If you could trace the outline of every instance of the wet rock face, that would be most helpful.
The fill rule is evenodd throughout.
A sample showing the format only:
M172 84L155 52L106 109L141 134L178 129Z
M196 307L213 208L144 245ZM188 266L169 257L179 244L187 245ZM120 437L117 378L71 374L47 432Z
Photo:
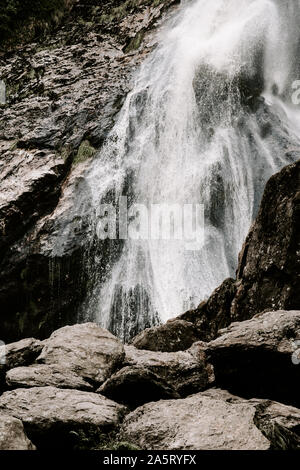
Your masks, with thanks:
M297 431L300 421L299 409L268 401L252 400L248 401L234 396L225 391L217 389L213 389L206 392L196 394L184 399L176 400L166 400L147 404L137 409L126 417L122 429L122 437L144 449L185 450L259 450L299 448L300 440Z
M73 390L64 390L53 387L39 387L41 388L20 389L4 393L0 398L0 412L16 417L23 422L26 433L39 449L67 449L74 448L78 443L79 436L88 440L99 442L101 433L115 429L126 412L126 408L98 394Z
M6 414L0 413L0 451L15 450L35 450L35 447L30 441L25 434L23 424L20 420Z
M218 330L224 328L234 321L239 321L251 318L259 312L281 310L279 309L291 310L300 308L300 239L299 235L300 217L300 161L283 168L268 181L260 207L258 215L251 228L240 254L237 272L237 279L228 279L217 289L213 293L208 301L201 303L197 309L185 313L177 318L193 323L200 340L209 341L217 336Z
M240 320L252 317L256 313L267 309L271 310L284 309L291 310L300 308L300 239L299 235L300 217L300 160L294 164L288 166L272 177L267 184L258 216L250 231L240 254L237 276L237 291L231 307L232 318Z
M233 393L249 398L257 397L262 398L267 398L300 407L299 391L300 375L299 358L300 350L300 311L276 311L257 315L250 320L238 323L234 323L226 329L220 331L221 336L204 347L209 361L213 364L217 386L227 389Z
M84 297L89 279L83 269L86 238L85 228L74 236L69 246L61 246L58 255L53 254L53 235L71 223L67 216L70 206L70 195L81 181L90 160L96 154L114 123L124 98L129 90L132 73L154 45L154 31L171 6L176 4L176 0L162 0L154 3L147 0L132 2L90 0L83 5L77 2L55 33L37 38L36 42L21 46L15 51L0 53L0 79L6 84L6 104L1 107L0 126L0 246L1 262L0 267L1 339L9 342L32 335L44 338L57 328L76 321L74 316L78 306ZM76 219L76 214L71 214L71 218ZM60 292L58 301L56 291Z
M177 319L169 321L165 324L160 326L149 328L143 331L132 340L132 345L139 349L143 349L153 351L170 352L183 351L189 348L197 339L196 333L193 324L184 320Z
M203 341L209 341L214 338L215 338L219 330L227 326L231 323L231 319L230 310L233 299L236 292L236 283L234 279L229 278L224 281L221 286L214 291L208 300L201 303L197 309L189 311L179 316L179 319L191 322L195 326L197 337Z

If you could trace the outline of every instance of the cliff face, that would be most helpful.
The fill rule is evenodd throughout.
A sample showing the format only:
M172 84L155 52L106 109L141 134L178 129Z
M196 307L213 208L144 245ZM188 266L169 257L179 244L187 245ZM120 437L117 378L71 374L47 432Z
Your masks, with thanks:
M51 234L66 224L64 215L69 203L69 197L87 167L87 160L98 151L114 122L123 100L130 88L130 79L137 66L154 45L153 33L177 1L172 0L156 1L147 0L107 1L98 2L91 0L83 3L74 1L58 26L51 23L42 34L38 30L33 32L34 42L23 45L21 39L14 45L3 47L0 57L0 78L6 85L6 104L1 106L0 123L0 228L1 232L0 247L1 262L0 273L0 286L1 318L0 337L8 341L33 334L41 338L60 325L74 321L75 307L85 294L87 278L81 268L84 248L84 236L78 232L78 237L55 258L51 256L52 243ZM29 23L25 22L23 26L29 31ZM60 197L64 188L64 199Z
M231 309L232 318L241 320L252 317L257 311L284 309L292 310L300 308L300 239L299 235L300 219L300 161L287 167L270 179L266 187L258 216L250 231L240 254L237 275L237 291Z
M260 207L258 215L252 226L240 253L236 279L227 279L211 296L208 301L204 302L195 310L184 313L180 318L193 323L197 330L198 337L206 341L214 338L218 334L218 330L227 326L233 321L239 321L248 319L260 312L284 309L291 310L300 308L300 239L299 235L300 217L300 160L293 164L285 167L268 181Z

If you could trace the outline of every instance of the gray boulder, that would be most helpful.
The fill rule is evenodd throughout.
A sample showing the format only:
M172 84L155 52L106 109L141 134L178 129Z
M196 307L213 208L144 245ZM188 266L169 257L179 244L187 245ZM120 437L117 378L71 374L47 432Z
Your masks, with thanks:
M166 324L155 327L149 328L143 331L134 338L132 342L133 346L139 349L154 351L170 352L183 351L189 348L199 338L197 338L195 329L192 323L182 320L175 319L167 322Z
M40 388L20 389L6 392L0 397L0 411L22 420L27 435L39 449L52 449L59 448L63 449L74 448L81 441L89 442L91 446L100 442L102 433L106 433L115 430L126 413L126 408L98 394L74 390L60 389L53 387L44 387Z
M122 438L144 449L152 450L252 450L287 449L300 449L300 439L296 432L299 428L300 422L300 410L277 403L261 400L248 401L234 396L223 390L213 389L178 400L166 400L147 404L135 410L126 417L121 430ZM265 410L263 418L259 417L263 406Z
M250 398L254 397L267 398L300 407L299 389L300 377L300 311L277 311L258 314L250 320L232 324L227 328L219 332L221 336L204 347L209 361L213 364L217 386L227 389L234 393Z
M7 370L20 366L26 366L32 363L40 353L42 349L42 342L33 338L29 338L17 342L1 346L0 347L0 390L5 388L5 375Z
M7 372L6 377L6 383L11 388L43 387L48 386L53 386L59 388L78 389L80 390L93 391L94 387L75 372L67 368L61 368L55 365L39 364L35 364L30 366L14 368Z
M18 419L8 415L1 413L0 416L0 451L17 450L35 450L34 446L25 434L24 429L22 422Z
M139 366L132 366L123 368L112 376L98 389L98 392L111 399L119 403L126 405L132 409L151 401L157 401L161 399L180 398L179 394L162 378L157 375L147 368Z
M162 378L179 393L182 397L204 390L212 385L214 381L214 375L212 366L206 360L206 356L202 349L202 343L194 343L192 347L185 351L171 352L159 352L143 350L138 349L133 346L125 346L125 355L124 365L146 368Z
M62 370L74 372L83 379L99 385L105 381L122 363L125 355L124 351L124 347L119 340L106 330L93 323L87 323L64 327L54 332L49 339L44 342L44 347L36 362L54 366Z

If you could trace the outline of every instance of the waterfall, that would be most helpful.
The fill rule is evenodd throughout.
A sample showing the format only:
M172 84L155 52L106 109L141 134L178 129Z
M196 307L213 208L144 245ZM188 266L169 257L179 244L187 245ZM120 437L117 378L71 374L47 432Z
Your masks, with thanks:
M269 177L296 157L289 149L299 147L300 119L298 107L292 104L293 82L299 78L300 0L196 0L184 2L160 34L158 45L141 66L135 77L135 83L105 144L91 165L74 205L76 212L87 217L92 241L88 257L93 277L89 294L81 309L80 318L94 320L126 340L145 327L164 321L198 305L227 277L234 275L239 251L257 211L265 184ZM204 244L198 250L188 250L183 239L162 240L140 239L95 241L97 210L102 203L111 203L117 207L120 196L127 196L129 205L142 204L148 207L152 204L202 204L204 208Z

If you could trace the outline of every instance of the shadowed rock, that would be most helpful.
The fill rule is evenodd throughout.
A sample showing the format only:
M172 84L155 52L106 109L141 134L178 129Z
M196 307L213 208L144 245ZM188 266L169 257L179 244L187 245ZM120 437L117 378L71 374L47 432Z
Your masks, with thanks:
M97 391L107 397L119 403L126 405L130 408L133 409L144 404L144 403L157 401L161 399L180 398L180 395L163 379L145 367L132 366L123 368L106 381Z
M207 363L205 354L202 349L202 343L194 343L192 347L185 351L171 352L157 352L137 349L133 346L125 346L125 355L124 365L146 368L165 380L183 397L206 389L211 386L214 381L214 375L212 366Z
M227 389L232 392L249 398L256 397L268 398L300 407L299 391L300 375L299 356L300 346L300 311L279 311L260 314L250 320L232 324L226 329L220 331L221 336L204 347L208 356L208 360L213 364L217 386Z
M189 348L197 339L195 329L192 323L182 320L176 320L169 321L165 324L160 326L149 328L143 331L133 339L132 343L135 348L153 351L172 352L183 351Z

